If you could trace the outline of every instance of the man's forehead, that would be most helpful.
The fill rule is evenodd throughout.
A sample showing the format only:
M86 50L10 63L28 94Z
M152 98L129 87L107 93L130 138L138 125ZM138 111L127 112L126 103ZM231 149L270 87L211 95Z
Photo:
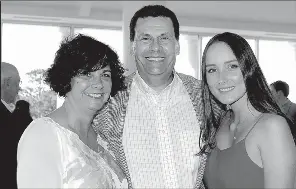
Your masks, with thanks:
M144 33L157 32L162 33L160 32L166 33L170 33L174 32L174 30L172 22L170 18L164 17L148 17L144 18L139 18L136 25L135 29L136 33Z
M269 86L271 90L272 91L276 90L275 89L273 85L272 84Z
M17 69L13 69L9 71L10 75L16 78L16 79L20 78L20 77L19 73Z
M4 77L2 78L8 77L12 77L19 78L19 73L17 69L14 65L7 63L2 62L1 65L1 78Z
M16 81L20 81L20 76L18 72L16 71L11 72L7 73L6 77L10 77L12 80Z

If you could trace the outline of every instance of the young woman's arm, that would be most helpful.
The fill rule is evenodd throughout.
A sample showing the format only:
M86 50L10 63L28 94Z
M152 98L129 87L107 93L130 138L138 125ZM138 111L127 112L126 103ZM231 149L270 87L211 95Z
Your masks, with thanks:
M264 184L265 188L278 188L282 189L287 188L293 188L296 176L296 148L288 125L286 121L282 116L268 114L263 121L263 126L261 129L262 136L260 139L259 148L261 155L262 162L264 170Z
M17 182L18 188L61 188L61 175L59 166L61 161L58 143L56 135L53 132L52 128L42 122L38 121L32 123L27 129L24 133L19 143L18 148L17 157L18 161L17 174Z

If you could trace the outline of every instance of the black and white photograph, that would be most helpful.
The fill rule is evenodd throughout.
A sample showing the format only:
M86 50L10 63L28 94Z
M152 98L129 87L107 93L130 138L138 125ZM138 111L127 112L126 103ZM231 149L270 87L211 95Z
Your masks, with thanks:
M284 1L1 1L1 92L2 160L2 187L10 189L56 188L71 189L228 189L296 189L296 0Z

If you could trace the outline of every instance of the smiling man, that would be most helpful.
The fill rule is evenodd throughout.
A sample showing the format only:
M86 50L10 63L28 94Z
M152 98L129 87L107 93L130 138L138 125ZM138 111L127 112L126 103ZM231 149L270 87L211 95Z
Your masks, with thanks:
M174 69L176 58L180 51L179 38L179 23L174 13L162 5L150 5L142 8L135 13L130 23L130 36L131 52L136 62L137 70L126 79L127 89L118 93L115 97L111 99L106 111L96 117L93 126L99 130L98 141L110 151L127 176L130 187L139 188L190 188L199 187L201 183L201 178L196 178L197 171L203 169L205 163L203 158L196 155L199 151L199 138L200 130L203 124L203 114L201 90L201 82L193 77L178 73Z

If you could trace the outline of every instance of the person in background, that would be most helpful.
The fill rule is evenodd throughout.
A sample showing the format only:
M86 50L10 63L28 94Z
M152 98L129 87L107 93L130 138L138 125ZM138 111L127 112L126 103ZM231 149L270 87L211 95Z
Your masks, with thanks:
M107 45L98 41L91 37L79 34L73 38L67 38L61 44L55 56L54 62L51 67L47 70L45 80L56 93L60 96L65 97L63 105L48 115L44 117L36 119L30 124L24 132L19 142L17 154L18 165L17 170L17 182L19 188L127 188L127 183L124 174L114 161L111 155L106 152L102 148L97 142L97 135L91 124L95 114L103 109L111 95L112 97L120 90L125 88L123 75L124 71L119 61L118 55Z
M209 189L218 188L224 189L229 188L278 188L282 189L293 188L296 176L296 151L295 142L291 131L294 129L292 123L281 110L274 99L267 83L254 54L247 41L239 35L233 33L225 32L214 36L207 44L203 53L202 62L203 97L203 101L205 112L205 128L202 138L205 139L205 144L202 150L202 154L209 154L205 171L204 178L205 184ZM222 117L215 117L212 108L215 103L227 111Z
M19 73L17 69L14 65L4 62L1 62L1 109L0 107L1 114L2 124L10 123L10 116L14 109L15 103L18 93L20 89L20 78Z
M5 164L4 168L3 173L5 173L5 178L1 184L5 186L10 186L10 188L17 188L16 177L16 170L17 166L16 155L17 144L16 137L16 132L15 127L13 123L12 113L14 109L14 104L20 88L20 78L19 73L17 69L14 65L5 62L1 62L1 101L0 110L2 135L5 145L5 154L2 155L3 161Z
M271 90L274 96L274 97L280 106L281 110L288 116L286 117L290 118L294 123L296 127L296 104L290 101L289 97L288 99L289 93L289 86L286 82L278 80L280 81L278 81L273 82L270 86Z
M202 89L200 81L190 76L176 72L174 68L176 61L176 56L180 53L179 34L179 23L175 14L167 8L161 5L148 5L137 11L132 18L130 24L130 37L131 51L136 63L137 70L126 78L127 89L118 93L109 103L106 111L100 112L94 121L94 128L99 129L98 142L111 152L126 174L130 187L139 188L199 188L203 177L196 178L197 170L202 170L205 164L204 156L200 157L196 155L199 151L199 138L203 123Z
M27 127L33 120L30 113L30 103L24 100L18 100L16 103L14 111L12 113L12 124L15 128L16 139L17 143L18 143L21 136L24 131Z

